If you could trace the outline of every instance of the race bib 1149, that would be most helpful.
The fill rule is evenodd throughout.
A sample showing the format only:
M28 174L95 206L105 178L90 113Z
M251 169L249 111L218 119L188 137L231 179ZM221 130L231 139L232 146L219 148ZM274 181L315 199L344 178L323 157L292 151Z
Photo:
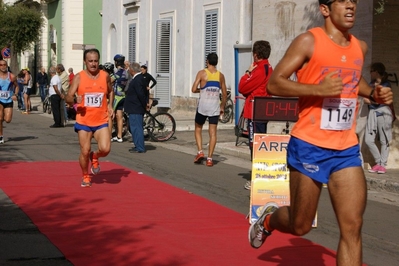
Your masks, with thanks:
M348 130L352 127L355 117L356 106L357 100L356 98L325 98L323 101L322 111L321 122L320 128L326 130Z

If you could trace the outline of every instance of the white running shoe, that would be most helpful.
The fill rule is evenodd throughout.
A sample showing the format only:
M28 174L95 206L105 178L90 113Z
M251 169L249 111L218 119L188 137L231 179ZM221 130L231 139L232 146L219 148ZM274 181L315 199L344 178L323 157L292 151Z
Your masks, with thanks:
M0 144L4 144L4 137L2 136L0 136Z
M264 227L264 223L266 216L271 214L277 210L278 209L278 205L274 202L270 202L265 204L262 210L262 212L257 221L256 221L250 226L248 235L250 244L253 248L258 248L262 246L262 245L265 241L267 237L271 235L271 232L268 232Z
M122 138L118 138L116 135L115 137L111 138L111 142L115 142L122 143L123 141L123 139Z

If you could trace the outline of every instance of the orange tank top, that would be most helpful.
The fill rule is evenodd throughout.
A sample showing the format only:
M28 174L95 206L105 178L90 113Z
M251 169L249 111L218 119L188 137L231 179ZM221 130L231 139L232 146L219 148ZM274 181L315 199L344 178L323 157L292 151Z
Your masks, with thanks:
M79 73L80 77L80 82L77 90L77 94L82 97L82 102L78 104L76 118L76 122L83 125L94 127L102 125L108 122L108 105L107 101L108 89L107 85L106 74L104 71L100 71L97 79L91 79L84 70Z
M336 96L327 98L321 97L308 96L299 98L299 118L292 130L291 134L299 139L320 147L337 150L343 150L359 143L355 131L356 126L357 98L362 68L364 61L364 56L359 41L352 35L350 35L350 44L345 47L340 46L333 42L327 35L322 28L315 28L310 30L314 37L314 51L312 56L307 65L297 72L298 83L319 84L329 72L339 71L337 75L341 77L343 81L344 88L341 94Z

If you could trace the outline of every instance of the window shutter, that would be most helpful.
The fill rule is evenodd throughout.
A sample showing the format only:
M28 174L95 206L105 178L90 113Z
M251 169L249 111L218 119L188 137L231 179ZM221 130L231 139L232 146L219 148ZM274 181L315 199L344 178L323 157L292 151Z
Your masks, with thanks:
M205 13L205 60L204 60L206 63L206 58L208 54L213 52L215 53L217 52L218 36L218 10L216 9L214 10L207 10Z
M128 59L132 64L132 62L136 62L136 25L135 23L129 25L129 35L128 40L129 38L128 51Z

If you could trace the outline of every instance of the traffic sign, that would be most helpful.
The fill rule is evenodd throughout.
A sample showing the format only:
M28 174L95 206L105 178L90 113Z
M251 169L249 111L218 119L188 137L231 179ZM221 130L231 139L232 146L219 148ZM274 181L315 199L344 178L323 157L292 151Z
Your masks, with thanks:
M11 52L10 48L6 47L5 47L1 50L1 54L4 59L9 58L11 58Z
M72 44L72 49L75 50L79 50L94 49L95 47L95 45L91 44Z

